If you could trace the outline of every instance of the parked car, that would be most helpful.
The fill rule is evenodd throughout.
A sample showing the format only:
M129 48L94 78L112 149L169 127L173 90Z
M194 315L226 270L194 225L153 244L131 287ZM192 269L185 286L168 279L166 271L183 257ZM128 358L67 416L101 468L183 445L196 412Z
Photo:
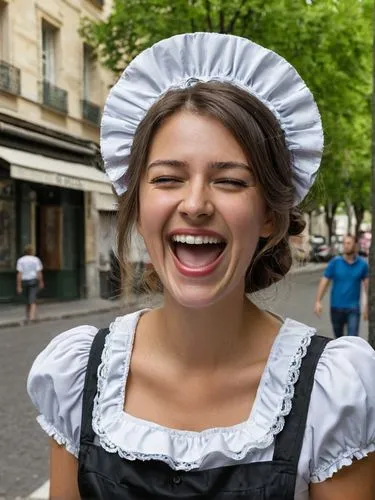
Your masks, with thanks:
M310 235L311 255L311 262L328 262L335 254L334 248L328 245L325 237L321 235Z
M302 234L303 235L291 236L289 240L291 247L293 260L299 264L305 264L311 260L311 246L308 238L306 235Z
M332 245L334 252L335 255L341 255L343 252L343 244L344 236L340 234L337 234L332 236Z

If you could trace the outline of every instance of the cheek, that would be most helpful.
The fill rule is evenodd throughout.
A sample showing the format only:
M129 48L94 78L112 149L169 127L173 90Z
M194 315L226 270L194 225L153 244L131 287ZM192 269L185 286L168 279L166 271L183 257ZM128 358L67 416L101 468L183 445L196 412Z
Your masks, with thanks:
M139 215L138 224L139 230L146 241L157 232L161 231L167 221L173 207L173 202L167 192L163 193L160 189L157 193L155 189L140 188L139 205Z
M254 200L247 199L245 203L237 204L233 204L230 208L227 219L230 227L232 228L233 235L242 245L251 246L258 241L265 219L265 212L262 201L254 203Z

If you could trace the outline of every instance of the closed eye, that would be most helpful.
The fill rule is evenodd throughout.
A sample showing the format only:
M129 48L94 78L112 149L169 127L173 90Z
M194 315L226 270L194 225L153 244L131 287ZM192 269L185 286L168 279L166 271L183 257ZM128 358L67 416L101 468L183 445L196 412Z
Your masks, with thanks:
M178 178L169 176L161 176L154 178L149 181L152 184L171 184L179 182L182 182L182 180Z
M219 179L215 180L216 185L217 184L221 184L238 187L248 187L249 185L247 182L239 179L225 178L223 179Z

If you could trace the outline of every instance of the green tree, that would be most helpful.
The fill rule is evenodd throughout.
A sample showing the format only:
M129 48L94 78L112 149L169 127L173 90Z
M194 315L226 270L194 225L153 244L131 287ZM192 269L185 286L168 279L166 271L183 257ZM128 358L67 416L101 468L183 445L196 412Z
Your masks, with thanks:
M369 342L375 349L375 237L373 237L371 243L369 259L370 275L370 284L368 301L369 307ZM373 78L373 88L372 111L372 202L372 212L373 216L372 221L372 233L374 233L375 202L375 6L374 4L372 17L373 21L373 48L372 52L373 62L373 70L372 74Z
M368 169L370 164L370 144L371 114L369 110L371 91L371 16L372 0L261 0L149 0L114 0L112 13L105 22L93 22L87 18L82 21L81 34L96 50L102 62L115 73L120 73L129 61L145 48L163 38L179 33L195 31L213 31L243 36L274 50L291 62L301 74L313 92L321 111L325 134L325 151L320 175L325 186L323 190L316 190L317 196L314 202L333 208L343 201L349 192L358 199L354 186L358 184L355 172L360 172L360 180L365 180L363 154L367 151ZM345 183L348 179L354 189L348 190ZM332 220L328 218L330 234L332 231Z

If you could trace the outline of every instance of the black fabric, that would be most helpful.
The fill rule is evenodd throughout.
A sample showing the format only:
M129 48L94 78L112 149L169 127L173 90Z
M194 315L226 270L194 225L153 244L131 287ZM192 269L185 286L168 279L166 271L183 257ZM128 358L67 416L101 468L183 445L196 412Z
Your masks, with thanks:
M295 468L297 468L300 454L302 446L312 389L314 382L314 376L317 364L322 353L325 347L330 340L326 337L315 335L312 339L306 355L302 360L300 377L294 387L294 394L291 412L286 419L283 431L276 438L273 459L277 461L284 460L294 463Z
M109 332L109 328L100 329L95 336L91 346L87 368L85 377L83 397L82 407L81 428L80 442L93 442L95 435L92 426L92 419L88 416L92 416L95 396L97 391L97 373L101 360L102 350L103 352L106 337Z
M162 461L132 461L121 458L116 452L110 453L98 445L92 427L92 416L93 404L97 388L97 373L108 329L98 331L92 345L86 375L83 401L78 480L81 499L146 500L171 500L176 498L186 500L242 500L294 500L294 494L298 462L302 445L315 369L320 356L329 339L313 335L306 355L302 361L299 379L295 386L292 410L286 419L283 431L276 436L274 455L272 461L247 464L239 464L201 471L175 471Z
M38 279L31 279L29 280L22 280L22 287L25 298L28 305L34 304L36 302L37 296L39 289L39 283Z

